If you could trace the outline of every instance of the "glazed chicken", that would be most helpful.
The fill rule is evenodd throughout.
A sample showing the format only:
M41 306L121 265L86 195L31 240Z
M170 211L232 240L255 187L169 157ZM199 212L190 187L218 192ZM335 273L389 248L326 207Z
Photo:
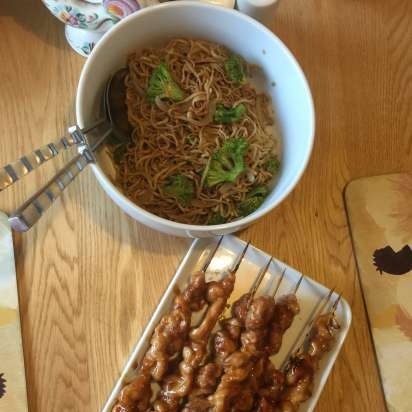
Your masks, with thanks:
M205 293L207 288L204 272L198 272L193 275L188 285L182 293L178 293L175 298L171 312L163 317L156 328L151 339L149 348L143 359L138 373L134 380L125 386L119 395L117 404L113 407L113 412L144 412L149 408L152 395L151 384L151 380L160 381L166 373L169 362L177 357L181 353L184 343L187 338L190 328L192 311L199 311L205 304Z
M205 269L193 275L187 287L176 295L171 311L161 319L152 336L149 347L133 380L124 386L111 412L297 412L299 406L312 395L315 374L319 367L319 361L331 349L335 339L335 332L340 327L335 317L336 301L332 311L316 316L302 346L288 361L285 368L281 370L276 369L270 358L279 352L285 333L291 326L300 309L296 294L302 277L297 284L295 292L277 298L268 295L254 296L260 282L255 282L250 292L243 295L231 305L230 317L220 319L234 288L235 276L240 260L234 268L219 281L205 282ZM191 325L193 313L204 309L201 320L197 326ZM154 382L161 387L156 394L152 391ZM270 263L257 277L262 279Z
M232 353L224 362L224 373L215 393L209 397L212 406L210 410L214 412L235 411L251 411L255 402L255 397L268 372L274 373L270 365L269 356L275 354L280 349L280 344L274 344L274 336L281 341L283 335L290 326L294 317L299 311L299 307L295 294L283 296L276 303L272 296L260 296L251 303L245 319L245 328L240 337L241 344L238 351ZM276 335L271 334L272 328L276 329Z
M207 309L201 323L190 331L188 341L184 347L182 352L183 358L175 372L165 377L161 390L160 390L154 403L154 411L159 412L173 412L178 410L181 402L189 393L193 386L195 375L202 363L207 352L207 346L209 337L218 320L219 317L225 308L229 297L233 290L235 278L235 272L230 272L223 280L216 282L210 282L207 287L206 298L208 305Z
M306 341L299 352L289 360L284 377L278 381L281 385L281 391L277 386L274 392L270 393L270 384L263 387L259 392L259 398L257 404L257 412L296 412L300 404L304 402L312 396L314 376L319 364L320 359L331 349L335 339L334 335L339 326L333 311L318 316L315 320Z

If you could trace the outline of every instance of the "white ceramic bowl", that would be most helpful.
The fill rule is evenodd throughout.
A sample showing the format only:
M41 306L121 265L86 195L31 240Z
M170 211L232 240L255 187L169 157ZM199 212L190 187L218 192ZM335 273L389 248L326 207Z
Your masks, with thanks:
M266 91L271 95L282 133L282 165L279 180L270 194L260 208L250 215L236 221L220 225L212 226L188 225L175 222L156 216L141 208L125 197L113 183L114 171L113 166L104 151L98 156L98 163L92 165L93 171L100 184L113 201L128 214L140 222L153 228L169 234L191 237L204 237L235 232L249 225L278 205L293 189L302 175L309 160L313 144L315 123L313 103L310 90L304 75L293 55L278 38L261 24L237 11L198 2L179 1L162 4L145 9L124 19L102 38L91 54L82 71L78 87L76 102L76 111L78 126L83 127L90 123L99 116L100 98L105 82L114 71L125 65L127 55L131 50L164 44L169 39L176 37L200 38L222 44L244 57L247 61L257 64L263 68Z

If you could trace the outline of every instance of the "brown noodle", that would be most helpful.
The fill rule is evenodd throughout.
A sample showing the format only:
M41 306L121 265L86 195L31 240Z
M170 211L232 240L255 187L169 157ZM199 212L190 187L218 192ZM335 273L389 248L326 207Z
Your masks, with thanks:
M128 118L133 127L132 140L117 168L116 178L124 193L139 206L159 216L178 222L193 224L207 224L214 214L218 213L229 221L238 217L237 207L253 186L267 184L273 179L272 175L263 167L268 158L278 154L278 137L273 135L273 122L270 98L264 94L258 94L249 83L237 87L227 79L223 64L230 54L229 50L220 45L200 40L174 39L166 47L149 49L131 54L128 58L129 75L126 79ZM205 187L202 181L202 173L212 153L228 138L242 136L250 143L245 159L246 170L234 184L224 183L211 188ZM153 69L162 62L166 63L176 81L185 93L185 99L179 103L158 99L152 104L147 97L148 84ZM168 177L175 174L181 174L193 180L195 187L195 198L187 205L183 205L163 190ZM213 114L217 102L229 107L242 103L246 106L247 112L238 123L227 125L213 124ZM252 67L246 64L248 72Z

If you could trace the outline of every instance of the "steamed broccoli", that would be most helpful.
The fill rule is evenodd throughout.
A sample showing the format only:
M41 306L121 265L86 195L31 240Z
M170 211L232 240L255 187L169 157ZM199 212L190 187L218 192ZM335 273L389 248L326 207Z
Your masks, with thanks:
M183 175L173 175L168 178L166 185L164 187L164 191L169 194L175 197L178 202L185 206L193 199L194 195L194 186L192 180Z
M244 104L240 103L240 104L231 108L227 108L222 104L217 104L216 109L214 115L214 122L218 124L231 124L240 121L241 117L246 113L246 108Z
M217 225L221 224L226 223L227 220L223 216L218 213L214 213L210 220L209 219L208 225Z
M180 101L184 99L184 94L178 85L173 79L171 74L168 68L164 62L155 67L149 80L149 86L147 92L149 99L153 102L156 97L165 98L175 101Z
M258 186L253 189L246 195L246 199L239 204L238 210L241 216L245 216L250 214L260 207L269 193L269 189L265 186Z
M246 78L244 69L243 64L239 56L233 54L224 62L224 66L226 74L231 81L238 85L246 84Z
M205 181L206 181L207 186L211 187L217 184L225 182L235 182L236 178L245 170L244 159L245 154L248 148L248 142L242 137L237 138L231 138L226 140L221 147L214 152L211 158Z
M271 158L269 158L265 163L265 167L268 172L273 176L277 174L280 168L280 161L275 157Z

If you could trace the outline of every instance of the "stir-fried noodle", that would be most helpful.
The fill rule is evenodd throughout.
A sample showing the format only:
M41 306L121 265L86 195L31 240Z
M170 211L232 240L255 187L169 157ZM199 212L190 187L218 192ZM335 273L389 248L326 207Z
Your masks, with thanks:
M266 94L258 93L250 83L249 75L254 68L221 45L200 40L174 39L166 47L148 49L131 54L128 58L129 74L126 79L128 117L133 129L130 143L123 149L124 153L117 165L117 180L124 193L139 206L159 216L178 222L194 224L214 224L226 222L250 213L261 204L268 192L267 186L273 179L278 170L279 137L274 135L273 118L270 98ZM175 94L168 89L162 94L157 93L156 75L167 82L167 73L162 76L161 69L169 73L173 84L164 87L176 87ZM231 70L236 68L236 63L240 64L240 77ZM224 114L220 117L218 112L222 109Z

